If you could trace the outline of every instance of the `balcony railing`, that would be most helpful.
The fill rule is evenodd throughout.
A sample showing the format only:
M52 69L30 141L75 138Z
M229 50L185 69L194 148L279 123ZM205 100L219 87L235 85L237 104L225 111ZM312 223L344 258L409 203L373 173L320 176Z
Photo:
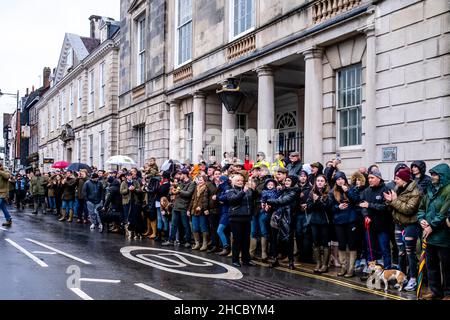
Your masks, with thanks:
M252 52L256 50L256 38L255 34L245 37L234 43L230 45L227 49L227 59L230 61L238 58Z
M320 0L314 3L312 8L313 14L313 20L314 24L320 23L328 19L335 17L335 16L350 10L361 4L361 0Z
M176 70L173 74L173 83L177 83L188 79L192 79L193 75L193 70L192 65L188 65Z

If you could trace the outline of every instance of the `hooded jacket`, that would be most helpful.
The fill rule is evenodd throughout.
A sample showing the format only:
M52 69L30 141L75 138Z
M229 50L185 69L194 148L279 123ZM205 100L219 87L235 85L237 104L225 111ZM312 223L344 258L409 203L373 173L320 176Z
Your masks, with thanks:
M356 207L359 203L359 192L356 187L349 187L349 188L346 194L348 199L348 205L347 209L343 210L339 209L339 205L345 202L344 192L341 187L336 185L336 179L343 178L346 182L347 180L345 173L341 171L337 171L334 178L334 188L330 192L329 197L331 201L333 213L333 218L334 224L340 225L350 223L356 221L357 215ZM337 201L334 194L335 190L340 193L340 201Z
M330 214L332 203L328 194L325 199L322 195L317 201L314 201L313 196L313 191L312 189L306 202L307 206L307 213L311 215L311 219L309 223L319 225L328 225L332 223L332 218Z
M228 210L229 212L229 206L226 197L226 193L231 187L229 183L229 182L228 178L226 181L218 186L217 197L218 202L219 200L218 210L220 214L220 221L219 223L224 225L228 225L229 219Z
M267 179L264 184L264 187L261 195L261 199L260 203L267 203L267 200L272 199L277 199L279 195L279 193L277 189L276 188L277 184L276 180L272 179ZM267 186L269 182L273 182L275 185L276 186L272 189L270 191L267 187Z
M180 190L174 202L174 205L173 210L180 211L187 211L189 207L192 197L196 189L196 183L190 180L187 182L183 182L185 181L180 182Z
M397 199L390 202L390 205L393 210L392 215L395 223L402 224L411 224L417 222L417 214L420 201L420 191L415 181L411 181L404 190L397 190L397 192L400 191L397 195Z
M428 187L424 196L421 201L419 208L418 217L418 221L426 220L433 230L431 234L427 237L427 242L432 245L450 248L450 228L447 227L445 220L449 217L450 201L450 167L444 163L436 166L430 170L430 173L434 172L439 175L440 181L438 186L431 184Z
M105 202L104 207L107 208L111 205L111 210L118 212L122 212L123 211L122 198L120 191L121 183L118 179L115 179L110 183L107 195L105 199Z
M4 170L0 170L0 199L2 199L7 198L9 190L9 183L8 181L10 177L11 176L9 172Z
M426 174L426 165L424 161L413 161L411 165L411 169L413 165L418 167L421 174L420 178L414 177L416 176L413 177L417 184L422 195L426 192L427 188L431 183L431 177L427 175Z
M251 188L244 193L243 188L233 187L226 191L225 196L226 200L229 205L229 217L230 221L243 222L249 222L251 221L254 209L253 208L253 202L254 192Z
M99 181L94 181L91 179L84 183L83 184L82 195L85 200L94 204L98 204L102 202L103 196L103 192L104 192L102 183Z

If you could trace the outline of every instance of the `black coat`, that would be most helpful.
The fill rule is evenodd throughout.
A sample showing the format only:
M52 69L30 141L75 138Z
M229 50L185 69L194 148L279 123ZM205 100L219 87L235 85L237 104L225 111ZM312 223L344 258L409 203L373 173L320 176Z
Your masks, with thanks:
M331 213L332 203L330 197L327 195L326 199L321 196L317 201L314 201L313 196L313 191L311 191L307 200L307 213L311 215L310 224L325 225L332 223L332 217Z
M245 222L251 221L254 210L253 206L254 204L253 199L254 195L254 191L251 189L247 190L245 193L242 188L233 187L226 191L225 195L227 202L229 205L229 217L230 221Z
M301 162L299 161L298 161L295 163L292 162L288 164L286 168L288 171L288 175L293 176L299 176L301 172L303 166Z
M279 240L284 241L288 241L290 235L294 230L295 226L292 225L293 221L295 221L293 217L296 215L299 210L299 202L300 188L296 187L290 188L285 188L277 199L268 199L267 204L273 207L275 211L272 216L271 222L271 226L277 228L279 231Z
M426 165L424 161L413 161L411 165L412 167L413 165L418 167L421 174L420 178L413 177L417 184L422 195L425 194L427 189L428 185L431 185L431 177L427 175L426 174Z
M362 208L361 212L364 217L368 216L372 219L371 225L371 229L375 232L389 232L393 221L392 215L388 205L386 205L383 193L391 190L382 182L379 186L375 187L369 187L364 190L360 195L360 201L362 202L366 201L370 204L368 208Z

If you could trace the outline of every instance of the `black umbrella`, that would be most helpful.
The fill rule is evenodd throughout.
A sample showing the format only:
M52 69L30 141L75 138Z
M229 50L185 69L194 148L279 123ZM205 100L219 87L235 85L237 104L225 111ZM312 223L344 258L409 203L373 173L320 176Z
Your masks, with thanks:
M71 165L66 168L66 170L71 171L78 171L82 169L86 169L89 173L92 171L91 167L86 164L80 163L72 163Z

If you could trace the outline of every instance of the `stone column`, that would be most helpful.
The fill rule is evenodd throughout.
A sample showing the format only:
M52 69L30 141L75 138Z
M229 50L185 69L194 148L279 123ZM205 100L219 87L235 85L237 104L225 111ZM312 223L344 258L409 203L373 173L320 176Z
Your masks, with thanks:
M224 152L229 152L234 151L234 132L236 128L236 115L234 114L229 114L224 105L222 105L222 155L220 155L221 158ZM219 159L219 155L215 155L218 157Z
M180 112L179 105L177 101L172 101L169 103L170 107L170 121L169 144L169 155L170 159L181 160L180 157Z
M322 144L323 120L323 105L322 107L323 96L322 83L323 79L322 66L322 57L323 53L321 49L316 49L314 48L303 52L305 59L305 96L304 101L305 105L304 120L304 163L323 162L323 148Z
M258 117L257 121L258 147L257 153L261 151L265 153L267 161L273 161L274 145L274 139L273 134L275 122L275 118L274 77L274 71L268 66L262 66L256 70L258 75Z
M362 139L363 148L365 149L364 156L364 164L369 165L376 162L376 86L376 64L375 31L374 25L371 25L364 29L367 38L366 57L366 84L365 91L366 95L362 110L362 130L363 134Z
M198 163L199 156L203 156L204 137L206 125L206 97L205 93L199 91L194 93L193 98L193 160L192 158L193 163Z

